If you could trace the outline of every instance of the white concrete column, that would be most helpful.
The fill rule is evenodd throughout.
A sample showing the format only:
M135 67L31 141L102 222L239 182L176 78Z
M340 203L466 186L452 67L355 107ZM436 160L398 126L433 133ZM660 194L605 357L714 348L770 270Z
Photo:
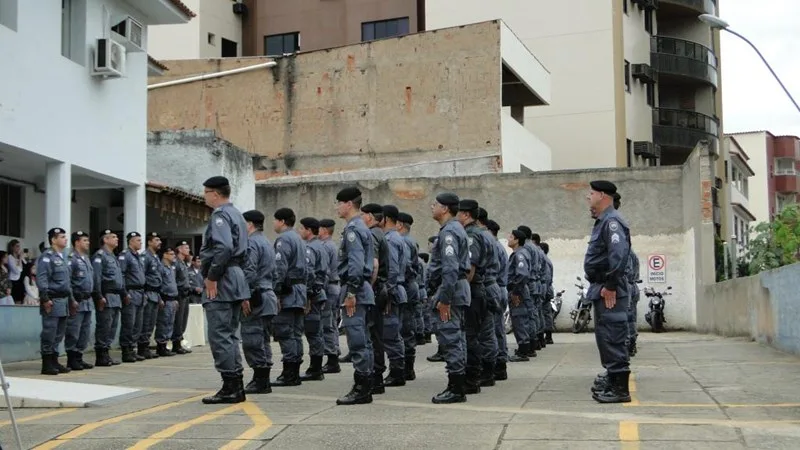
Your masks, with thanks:
M137 186L126 186L124 189L124 229L125 235L133 231L136 231L143 235L147 232L146 227L146 213L145 188L142 184Z
M55 162L46 164L45 205L45 232L50 229L56 227L64 228L68 233L72 233L71 210L72 187L71 182L71 164L62 162ZM44 236L42 240L47 241Z

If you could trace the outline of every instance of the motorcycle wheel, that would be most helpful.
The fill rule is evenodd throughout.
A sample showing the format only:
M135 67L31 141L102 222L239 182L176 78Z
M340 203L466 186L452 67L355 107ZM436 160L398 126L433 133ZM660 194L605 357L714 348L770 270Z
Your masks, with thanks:
M664 331L662 316L660 313L655 313L652 318L653 324L652 322L653 331L657 333L660 333Z
M576 334L586 331L590 318L590 313L588 309L580 309L573 323L572 331Z

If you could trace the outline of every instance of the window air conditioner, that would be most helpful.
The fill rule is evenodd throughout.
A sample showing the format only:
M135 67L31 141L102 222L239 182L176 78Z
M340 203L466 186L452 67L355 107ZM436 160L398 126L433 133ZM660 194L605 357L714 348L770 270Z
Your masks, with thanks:
M111 31L117 34L116 39L125 44L127 50L134 52L139 52L144 51L143 39L144 31L144 27L131 16L123 16L114 21L115 25L111 28Z
M93 65L92 76L97 76L107 78L118 78L124 76L125 72L126 50L124 46L111 39L105 38L99 38L96 42Z

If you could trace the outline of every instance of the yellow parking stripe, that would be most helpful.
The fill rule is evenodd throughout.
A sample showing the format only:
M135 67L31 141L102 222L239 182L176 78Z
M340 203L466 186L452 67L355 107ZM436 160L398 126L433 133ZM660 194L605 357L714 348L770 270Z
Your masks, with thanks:
M238 450L242 448L252 440L263 434L272 426L272 422L256 404L248 402L242 404L242 408L247 414L252 421L254 425L236 438L221 448L220 450Z
M51 417L75 411L78 408L63 408L35 415L28 416L16 419L16 423L23 423L32 422L37 420ZM0 421L0 426L11 425L10 419L9 421Z
M207 422L226 414L242 409L242 405L236 404L220 410L205 414L194 419L176 424L154 434L132 446L127 450L145 450L165 439L169 438L182 431L184 431L196 425Z

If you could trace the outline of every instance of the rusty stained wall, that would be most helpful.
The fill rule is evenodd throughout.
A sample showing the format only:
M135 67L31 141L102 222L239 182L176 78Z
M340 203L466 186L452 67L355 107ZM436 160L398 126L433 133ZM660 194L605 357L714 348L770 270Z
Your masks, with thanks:
M149 90L148 130L209 128L216 130L218 136L252 153L264 156L260 163L267 173L261 176L324 172L490 154L500 154L501 66L498 22L492 21L326 50L317 51L279 59L277 68L259 70L198 82ZM267 61L263 58L216 60L168 61L169 76L151 79L151 83L245 66Z

